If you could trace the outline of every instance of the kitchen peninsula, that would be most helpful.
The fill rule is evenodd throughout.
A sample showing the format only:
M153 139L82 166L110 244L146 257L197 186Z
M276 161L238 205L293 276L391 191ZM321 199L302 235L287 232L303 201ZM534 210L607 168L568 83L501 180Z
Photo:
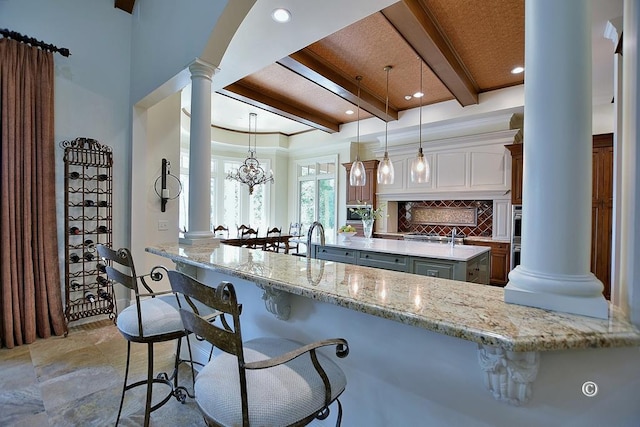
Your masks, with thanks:
M315 258L345 263L411 273L440 278L483 284L489 284L489 247L442 243L431 243L412 241L372 238L354 237L346 239L329 237L324 245L312 242L312 253Z
M534 385L539 365L547 360L551 367L564 366L584 352L587 359L596 351L614 347L636 347L640 345L640 334L617 309L612 307L610 318L603 320L503 303L503 289L486 286L400 272L229 246L207 244L181 245L169 243L146 248L149 252L171 260L182 270L213 286L223 280L232 281L243 305L243 334L245 339L274 334L304 341L333 336L343 337L349 341L352 352L345 361L348 383L343 402L346 409L344 425L419 425L429 411L425 406L445 395L456 396L456 401L480 401L487 425L516 424L526 407L514 412L509 405L523 405L532 398L534 389L538 387L536 410L549 406L559 398L558 393L570 394L568 390L558 390L558 381L546 379ZM377 407L384 404L394 407L393 419L378 419ZM497 402L484 398L483 387L488 388ZM588 373L579 369L574 374L584 382ZM554 353L553 357L541 361L540 353ZM373 390L384 390L384 402ZM468 424L472 419L463 416L459 423Z

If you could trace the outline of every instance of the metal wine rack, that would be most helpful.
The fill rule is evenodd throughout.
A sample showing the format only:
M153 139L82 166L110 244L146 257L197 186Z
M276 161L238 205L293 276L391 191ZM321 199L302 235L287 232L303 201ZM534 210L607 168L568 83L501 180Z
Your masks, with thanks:
M99 243L112 248L112 190L113 178L112 174L113 158L111 148L89 138L77 138L70 141L62 141L60 145L64 152L66 238L65 243L65 315L67 322L98 315L105 314L115 321L117 310L112 281L108 280L105 269L107 262L99 259L96 248Z

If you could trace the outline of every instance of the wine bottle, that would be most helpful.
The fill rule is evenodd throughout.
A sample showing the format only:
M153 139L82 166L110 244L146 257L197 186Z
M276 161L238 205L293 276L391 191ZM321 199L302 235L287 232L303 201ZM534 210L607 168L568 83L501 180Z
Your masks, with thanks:
M98 202L98 206L101 207L106 207L108 206L108 202L106 200L102 200Z
M106 286L108 284L108 280L105 278L101 276L98 276L97 279L96 278L98 284L102 286Z
M88 199L84 201L84 206L87 207L91 207L95 206L95 204L93 200Z
M88 290L84 295L85 300L90 303L94 303L96 300L95 296L90 292Z
M83 256L85 260L90 261L92 261L94 258L94 254L88 251L86 252L84 252Z
M98 262L96 266L97 270L103 273L106 273L106 265L100 262Z
M81 234L81 230L77 227L74 226L69 229L69 233L72 235L77 235Z
M76 280L71 280L70 283L70 289L73 290L77 290L81 288L81 283Z
M103 289L99 289L98 292L99 299L100 298L104 300L111 300L111 296L108 292Z
M80 176L79 172L75 171L73 171L69 173L69 178L74 180L79 178Z
M71 253L69 256L69 260L72 262L78 262L80 261L80 257L75 253Z
M97 175L97 180L100 181L106 181L108 179L108 175L106 174L101 174Z
M97 229L98 233L107 233L108 230L106 226L102 225L100 226L98 226Z

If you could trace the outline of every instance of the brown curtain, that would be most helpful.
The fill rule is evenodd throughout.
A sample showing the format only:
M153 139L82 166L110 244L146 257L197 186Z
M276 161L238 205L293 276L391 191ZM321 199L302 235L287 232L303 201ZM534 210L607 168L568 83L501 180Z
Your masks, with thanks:
M0 338L2 346L12 347L33 342L37 336L44 338L62 334L67 330L62 307L57 241L55 189L54 96L54 70L52 53L3 37L0 41L0 99L1 107L0 128L1 134L0 163Z

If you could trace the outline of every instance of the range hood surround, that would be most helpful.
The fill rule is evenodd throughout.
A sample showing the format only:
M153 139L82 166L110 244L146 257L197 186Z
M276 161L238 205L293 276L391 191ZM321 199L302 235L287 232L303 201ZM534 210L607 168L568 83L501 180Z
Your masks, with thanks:
M520 129L507 129L498 131L423 142L423 151L431 166L431 182L422 184L411 183L409 179L409 163L417 152L418 143L388 146L388 151L396 169L396 182L390 186L378 185L377 199L381 201L452 200L485 200L508 199L511 188L511 156L504 146L513 142ZM383 148L374 150L377 159L383 155Z

